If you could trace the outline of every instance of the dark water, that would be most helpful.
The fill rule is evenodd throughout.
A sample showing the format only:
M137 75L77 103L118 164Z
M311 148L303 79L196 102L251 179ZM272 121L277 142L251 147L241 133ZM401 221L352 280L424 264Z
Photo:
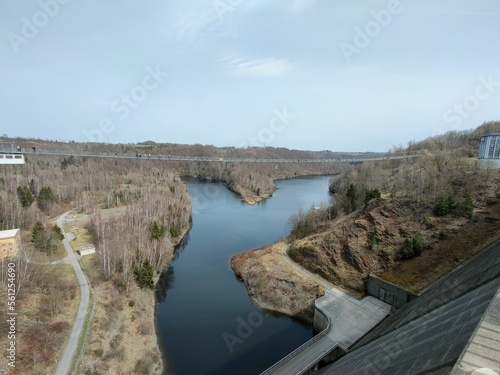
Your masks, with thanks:
M277 182L278 189L270 199L254 206L250 206L240 202L239 198L221 185L200 183L193 180L185 180L193 201L193 225L170 268L161 276L157 291L158 305L156 323L160 344L168 365L167 372L174 375L256 375L263 371L313 336L312 328L294 319L262 311L252 303L242 282L236 278L229 264L232 255L269 244L287 235L286 223L289 217L301 208L305 209L328 200L327 177L310 177Z

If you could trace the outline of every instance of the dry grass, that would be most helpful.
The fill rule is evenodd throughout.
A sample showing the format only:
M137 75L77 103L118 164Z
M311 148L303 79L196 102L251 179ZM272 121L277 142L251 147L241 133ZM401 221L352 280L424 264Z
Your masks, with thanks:
M384 279L401 286L413 292L418 292L424 288L432 282L500 237L500 224L485 222L483 218L487 215L479 215L475 220L467 223L459 228L448 230L443 239L438 233L435 237L431 248L423 252L420 256L397 264L390 270L380 275ZM493 216L500 217L500 203L492 207L490 212Z
M112 282L102 282L93 288L97 304L95 317L92 327L92 335L84 357L80 371L84 374L119 374L132 372L136 374L162 374L163 364L158 347L153 323L155 306L153 293L141 290L134 285L127 295L119 292ZM134 301L133 307L129 305L129 301Z
M18 331L16 338L17 352L15 369L11 370L7 367L5 355L0 358L0 368L5 369L5 374L37 375L54 372L57 365L56 361L63 351L65 342L71 329L75 312L79 302L77 285L73 270L70 266L63 264L50 267L50 271L43 275L43 282L38 281L29 286L29 292L22 293L16 301L17 323L16 327ZM3 334L0 338L0 347L7 348L7 339Z

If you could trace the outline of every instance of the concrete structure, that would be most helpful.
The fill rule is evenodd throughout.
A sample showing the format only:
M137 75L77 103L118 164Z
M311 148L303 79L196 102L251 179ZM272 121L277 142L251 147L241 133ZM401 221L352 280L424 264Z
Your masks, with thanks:
M11 258L16 258L17 254L20 244L21 239L20 234L20 229L14 229L8 230L0 231L0 259Z
M25 164L25 158L24 154L20 149L15 147L14 143L10 142L0 142L0 165L2 164L6 165L11 164Z
M373 297L369 296L359 300L338 289L332 288L326 291L325 295L317 300L315 305L314 328L320 333L260 375L266 375L270 374L277 375L303 374L316 367L325 356L332 356L337 358L345 353L362 337L385 318L389 314L391 307L387 304Z
M496 169L500 168L500 133L493 133L482 136L481 139L478 164L481 169Z
M88 245L82 246L77 249L77 253L81 256L89 255L94 254L96 250L94 245L90 244Z
M371 274L368 279L366 288L367 290L367 294L372 296L393 306L398 308L402 306L411 300L417 297L415 294L409 292L398 286L381 279Z
M396 374L415 375L422 374L445 375L467 375L479 369L497 370L500 364L500 240L487 248L447 274L427 288L420 296L402 307L378 325L364 337L342 358L320 370L320 374L328 375L347 374L351 375L384 374L391 375Z
M492 372L492 370L499 370L494 374L498 374L500 370L500 359L499 353L500 343L500 288L486 311L462 354L452 370L451 374L456 375L464 375L479 369L488 369L491 371L484 371L483 374L487 374Z

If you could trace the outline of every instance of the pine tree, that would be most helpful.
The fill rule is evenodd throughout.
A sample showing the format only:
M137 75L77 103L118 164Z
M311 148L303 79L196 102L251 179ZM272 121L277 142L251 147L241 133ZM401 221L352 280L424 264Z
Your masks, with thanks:
M50 187L42 187L39 194L37 198L37 203L39 208L45 212L47 213L51 211L52 205L55 201L55 197Z
M64 239L64 235L61 228L56 224L53 228L53 231L56 238L61 241Z
M17 195L18 199L21 204L22 207L25 208L30 207L34 200L34 198L29 188L25 186L18 186L17 189Z
M146 258L142 263L141 268L134 264L134 275L137 283L140 288L147 288L154 289L153 272L153 268L148 259Z
M32 237L31 241L37 249L44 252L49 250L50 248L51 243L50 239L50 235L48 235L43 225L40 221L37 221L34 225L32 229Z

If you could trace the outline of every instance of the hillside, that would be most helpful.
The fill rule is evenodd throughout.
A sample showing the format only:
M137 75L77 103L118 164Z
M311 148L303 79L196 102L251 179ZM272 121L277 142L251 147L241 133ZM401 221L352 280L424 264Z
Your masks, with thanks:
M18 353L16 368L6 374L30 374L53 373L72 326L79 299L79 289L72 268L65 263L65 255L55 224L55 218L65 211L76 208L66 222L65 230L77 237L72 243L74 251L79 246L92 243L97 247L96 254L81 259L93 292L95 318L90 325L92 332L87 331L88 349L85 368L78 373L119 373L124 364L130 369L140 368L143 373L162 373L160 354L154 328L154 276L167 267L173 257L174 245L190 226L191 200L187 190L180 178L165 165L147 168L140 161L81 158L58 158L38 156L29 157L25 165L3 165L0 183L0 229L20 228L22 233L21 247L16 258L17 282L16 308L19 313L18 325L20 332L16 342ZM0 299L6 300L7 272L0 274ZM7 369L4 356L0 361L0 368ZM137 340L141 340L141 352L136 351ZM2 332L8 328L5 319L1 324ZM1 346L6 346L7 336L0 339ZM148 360L143 359L146 352Z
M358 296L364 294L367 277L371 273L416 293L500 236L500 170L483 171L476 168L475 159L466 156L472 138L479 139L478 134L499 131L500 123L492 123L457 138L457 134L451 133L419 143L410 143L409 147L398 152L418 151L420 156L412 161L367 163L332 179L330 189L334 193L331 206L298 213L290 218L290 235L286 242L232 258L233 269L244 281L254 301L260 303L262 298L273 299L266 291L254 288L267 278L267 283L284 285L283 274L287 272L295 279L297 273L276 260L282 258L279 248L287 247L287 254L296 264L329 282ZM304 301L301 311L308 311L307 301L314 300L314 295L296 297L284 289L276 292L275 310L284 312L286 305L294 305L297 298ZM262 275L263 270L268 270L268 274Z
M276 188L274 181L280 179L285 179L299 176L336 174L350 168L349 164L317 163L299 162L305 159L349 159L363 157L380 156L380 154L367 152L340 153L328 151L318 152L295 150L284 148L262 147L251 147L243 148L227 147L219 148L209 145L188 145L161 143L150 141L134 144L116 144L65 142L18 138L14 139L0 138L0 141L12 141L25 150L32 151L50 150L54 151L78 153L88 153L108 155L123 155L134 157L143 162L145 166L152 168L161 168L168 167L170 171L182 176L188 176L197 178L203 181L217 181L224 182L229 189L241 196L242 200L250 204L254 204L270 196ZM218 159L242 158L263 160L268 159L289 159L298 161L293 163L232 163L228 162L218 163L202 161L203 156ZM199 157L200 161L153 160L161 156L167 159L169 155ZM54 159L63 164L64 157ZM28 159L42 157L29 155ZM81 162L77 156L76 162Z

